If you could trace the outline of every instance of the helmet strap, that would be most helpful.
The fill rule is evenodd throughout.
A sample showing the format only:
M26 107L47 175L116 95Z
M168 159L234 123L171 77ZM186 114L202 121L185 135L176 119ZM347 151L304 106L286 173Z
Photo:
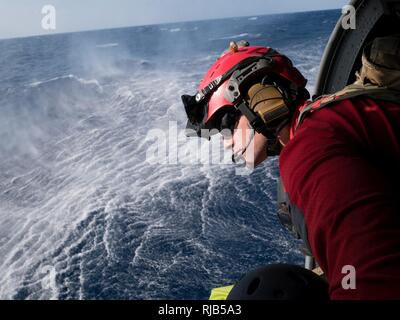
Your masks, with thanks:
M269 130L265 123L262 119L261 116L252 111L243 99L239 104L235 105L235 108L241 112L247 119L252 127L256 132L264 135L267 139L267 153L271 156L278 155L280 151L279 140L278 142L276 130Z

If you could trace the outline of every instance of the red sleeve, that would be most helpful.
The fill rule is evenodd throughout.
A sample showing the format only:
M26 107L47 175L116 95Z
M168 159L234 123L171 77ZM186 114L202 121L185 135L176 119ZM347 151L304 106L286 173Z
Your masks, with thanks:
M399 147L400 109L397 105L381 102L378 107L375 102L369 99L356 99L352 101L347 100L315 112L307 118L294 137L282 151L280 159L280 170L284 186L292 202L304 212L310 246L318 262L328 277L331 299L380 299L391 298L400 299L400 245L399 174L400 152ZM343 277L342 268L347 265L354 266L356 271L356 290L344 290L341 285Z

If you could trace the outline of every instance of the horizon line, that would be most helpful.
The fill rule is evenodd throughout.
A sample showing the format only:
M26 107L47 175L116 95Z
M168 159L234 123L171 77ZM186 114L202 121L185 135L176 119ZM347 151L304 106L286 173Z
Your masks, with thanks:
M206 19L184 20L169 22L163 22L144 24L120 26L105 28L100 28L88 29L72 31L59 32L47 33L36 34L25 36L15 36L3 38L0 38L0 41L23 39L38 37L42 37L62 35L72 34L79 33L86 33L102 31L123 29L145 27L150 26L165 25L183 23L212 21L228 19L241 18L262 17L266 16L281 15L286 15L302 13L340 10L340 8L333 8L329 9L324 9L308 10L300 11L286 12L268 13L239 16L232 16L217 18Z

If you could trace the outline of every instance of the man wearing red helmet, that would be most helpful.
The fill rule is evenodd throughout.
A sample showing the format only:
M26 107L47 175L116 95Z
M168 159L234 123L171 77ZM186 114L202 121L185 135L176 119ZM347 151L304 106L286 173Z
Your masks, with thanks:
M312 102L306 102L309 97L304 78L287 57L270 48L248 46L248 43L232 44L230 51L222 55L204 77L196 96L182 96L189 120L188 126L197 136L207 136L208 129L229 130L232 135L225 135L224 143L226 147L232 148L235 158L241 158L251 165L257 165L271 155L280 155L280 172L287 199L280 211L300 235L323 271L329 283L329 295L331 299L400 299L400 226L399 189L398 185L400 156L400 37L378 38L364 50L363 65L354 84L333 95L321 97ZM346 270L353 270L355 279L351 286L346 286ZM254 135L249 136L242 134L250 127L254 129ZM246 149L251 141L254 145L251 153ZM251 297L238 294L233 297L246 299ZM274 298L266 294L267 299Z

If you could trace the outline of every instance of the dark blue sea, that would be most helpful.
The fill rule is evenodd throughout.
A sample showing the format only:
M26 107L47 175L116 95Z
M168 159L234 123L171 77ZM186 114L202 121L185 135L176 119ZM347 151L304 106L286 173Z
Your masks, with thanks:
M247 39L251 44L270 46L288 55L309 80L309 90L313 90L323 50L341 12L334 10L158 25L6 40L0 41L0 299L207 299L211 288L235 283L245 271L274 262L303 263L298 244L281 226L275 214L278 163L276 158L270 159L250 175L236 175L234 165L180 162L174 163L157 163L157 155L149 157L149 151L156 141L149 134L150 130L166 131L176 120L178 131L185 126L185 117L180 100L180 94L194 93L204 73L232 40ZM169 150L196 150L198 141L180 136L167 142ZM201 141L201 148L207 148L209 141Z

